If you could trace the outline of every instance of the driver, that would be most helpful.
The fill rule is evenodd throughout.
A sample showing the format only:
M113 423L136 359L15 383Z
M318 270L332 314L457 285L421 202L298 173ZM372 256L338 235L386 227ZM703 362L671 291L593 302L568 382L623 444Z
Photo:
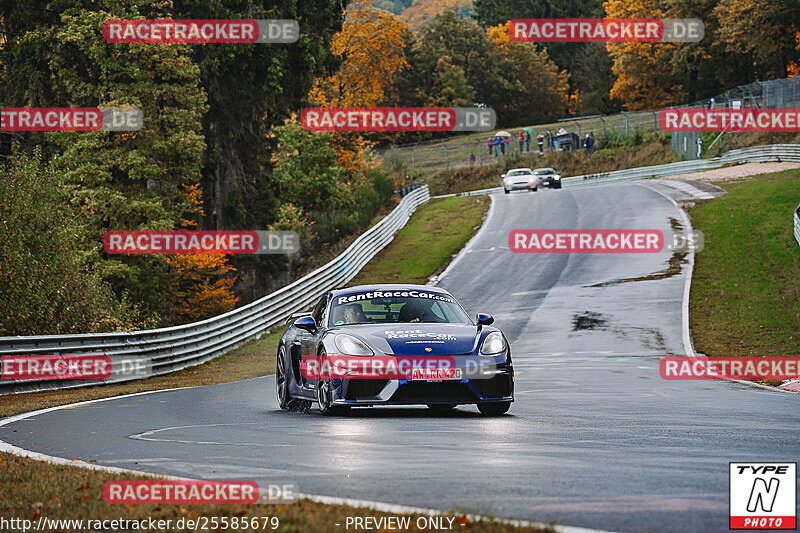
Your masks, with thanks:
M347 305L344 309L344 319L346 324L364 323L368 321L363 309L362 305L358 303L352 303L354 304Z
M399 322L428 322L435 321L435 314L430 310L433 303L426 300L419 300L415 299L404 304L399 313Z

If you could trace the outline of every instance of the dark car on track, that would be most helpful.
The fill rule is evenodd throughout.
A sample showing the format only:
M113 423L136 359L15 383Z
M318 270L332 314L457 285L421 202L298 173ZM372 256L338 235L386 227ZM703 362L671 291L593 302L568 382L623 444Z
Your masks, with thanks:
M533 170L533 174L537 177L538 183L540 187L546 187L558 189L562 188L561 177L553 168L538 168Z
M514 394L514 374L508 342L500 330L491 326L493 319L490 315L478 314L474 322L451 294L438 287L414 285L383 284L357 286L329 291L319 299L311 312L294 320L279 342L276 375L277 396L280 407L285 410L305 410L315 402L323 414L341 413L351 407L364 406L421 404L436 410L449 410L459 405L474 404L484 415L500 415L509 410Z

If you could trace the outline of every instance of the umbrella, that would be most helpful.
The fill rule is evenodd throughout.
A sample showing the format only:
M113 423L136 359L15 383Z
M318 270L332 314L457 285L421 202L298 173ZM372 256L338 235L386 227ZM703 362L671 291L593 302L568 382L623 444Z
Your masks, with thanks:
M528 132L532 135L536 134L535 133L533 129L531 128L526 127L522 129Z
M507 131L503 130L498 132L493 136L497 137L511 137L511 134Z

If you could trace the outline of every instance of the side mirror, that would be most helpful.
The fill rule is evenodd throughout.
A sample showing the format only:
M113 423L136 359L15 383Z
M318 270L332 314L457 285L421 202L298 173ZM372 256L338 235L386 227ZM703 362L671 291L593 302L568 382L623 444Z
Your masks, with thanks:
M490 325L494 322L494 318L491 315L483 313L479 313L476 315L477 323L480 325Z
M317 330L317 325L315 319L311 316L305 316L300 318L299 318L294 322L294 326L312 333Z

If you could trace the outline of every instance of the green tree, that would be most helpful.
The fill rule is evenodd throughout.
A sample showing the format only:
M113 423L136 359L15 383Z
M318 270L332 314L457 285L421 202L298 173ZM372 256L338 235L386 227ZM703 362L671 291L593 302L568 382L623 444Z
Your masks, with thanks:
M430 95L428 96L427 105L437 107L471 107L475 98L474 92L467 82L463 69L453 64L448 56L444 56L439 59L433 73L434 78Z
M81 226L67 203L63 177L45 164L37 151L33 156L13 155L6 165L0 168L0 335L30 335L111 331L152 325L132 308L118 301L97 274L84 265L80 252L82 239Z

